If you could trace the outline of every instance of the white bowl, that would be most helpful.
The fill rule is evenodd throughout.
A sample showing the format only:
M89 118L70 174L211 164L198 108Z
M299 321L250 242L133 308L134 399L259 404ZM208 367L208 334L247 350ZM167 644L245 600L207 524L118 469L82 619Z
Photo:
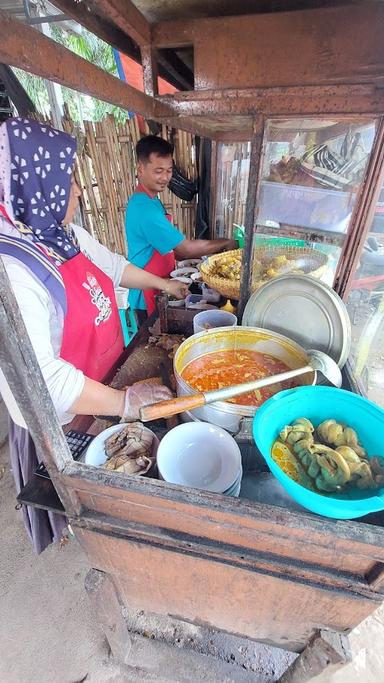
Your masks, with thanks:
M160 475L167 482L206 490L212 492L221 493L231 487L237 479L241 466L241 453L236 441L222 428L206 423L191 422L179 425L167 433L160 443L157 455L157 462Z
M238 476L232 485L222 493L226 494L224 495L233 495L236 490L240 491L242 478L243 476L243 471L241 466Z
M190 277L179 275L181 276L172 277L172 279L176 279L181 282L189 285L192 284L192 280Z
M192 267L196 268L198 265L202 263L202 259L196 259L189 259L181 261L177 263L177 268L187 268Z
M185 306L185 299L180 299L182 300L169 300L168 302L168 306L173 307L180 308Z
M199 272L197 268L191 267L185 267L181 268L178 268L174 270L170 273L170 277L173 278L179 279L180 276L191 276L191 274L195 274Z
M106 462L107 458L104 445L106 440L112 435L128 425L125 423L120 423L105 430L96 436L90 444L85 455L85 464L94 465L92 466L100 467ZM153 436L152 457L155 457L158 449L159 441L155 434L151 431L147 427L143 428Z

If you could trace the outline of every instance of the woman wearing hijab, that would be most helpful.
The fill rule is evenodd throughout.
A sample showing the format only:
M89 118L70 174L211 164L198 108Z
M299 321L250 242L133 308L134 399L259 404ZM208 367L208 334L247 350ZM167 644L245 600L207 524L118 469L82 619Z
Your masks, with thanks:
M185 297L185 286L176 281L164 280L131 265L120 255L114 254L94 240L86 230L71 224L81 192L73 176L76 142L70 135L25 118L12 118L0 126L0 253L21 311L33 347L61 424L68 424L75 414L114 415L127 420L138 419L140 407L169 397L168 389L144 383L121 391L105 386L101 382L123 351L123 340L114 291L116 286L163 290L179 298ZM18 493L31 477L41 459L36 451L22 416L3 374L0 369L0 390L10 415L10 449L12 468ZM53 540L59 540L65 523L65 518L41 510L23 507L24 520L36 552L40 553Z

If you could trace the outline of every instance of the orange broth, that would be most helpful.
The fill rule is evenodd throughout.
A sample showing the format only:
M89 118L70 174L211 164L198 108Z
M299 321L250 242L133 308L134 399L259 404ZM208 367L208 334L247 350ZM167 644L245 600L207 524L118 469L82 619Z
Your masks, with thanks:
M239 349L213 352L191 361L182 372L182 378L193 388L199 391L204 392L259 379L286 371L291 369L283 362L267 354L249 350ZM296 380L292 379L237 396L227 400L232 403L249 406L259 406L277 392L297 386Z

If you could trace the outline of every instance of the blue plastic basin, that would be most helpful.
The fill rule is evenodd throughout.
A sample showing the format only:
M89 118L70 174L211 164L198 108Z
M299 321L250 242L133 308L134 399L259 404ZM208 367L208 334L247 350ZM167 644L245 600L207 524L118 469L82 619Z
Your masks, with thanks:
M282 428L300 417L306 417L316 426L326 419L333 418L355 429L362 445L367 451L369 457L376 455L384 455L384 410L361 396L347 391L330 387L314 386L304 386L276 394L257 410L253 424L253 433L256 444L272 472L292 497L302 506L320 515L340 519L351 519L384 509L384 487L376 490L362 491L356 488L344 493L324 496L309 490L292 480L271 457L272 446Z

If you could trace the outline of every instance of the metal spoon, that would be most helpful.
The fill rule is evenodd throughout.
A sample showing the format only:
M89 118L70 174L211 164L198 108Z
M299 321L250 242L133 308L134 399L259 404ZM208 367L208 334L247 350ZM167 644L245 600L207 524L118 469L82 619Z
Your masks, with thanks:
M336 387L340 387L342 383L342 377L340 369L333 359L323 352L315 350L307 350L308 362L305 366L264 378L216 390L186 395L140 408L140 419L144 422L170 416L218 401L224 401L239 395L252 391L314 371L320 371L328 381Z

